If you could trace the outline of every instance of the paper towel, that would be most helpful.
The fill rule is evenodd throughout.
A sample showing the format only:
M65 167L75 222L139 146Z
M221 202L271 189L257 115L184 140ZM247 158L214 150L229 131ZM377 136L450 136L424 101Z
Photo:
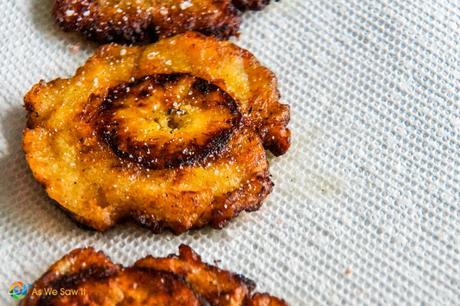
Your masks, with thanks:
M102 250L115 261L128 265L148 254L162 256L176 251L179 243L188 243L208 261L220 258L222 267L244 274L257 282L259 290L283 297L293 305L420 305L460 305L460 2L455 0L285 0L270 5L264 11L245 14L240 39L235 42L248 49L277 74L283 101L291 105L293 138L292 148L285 156L270 159L275 190L259 211L242 215L223 230L204 229L177 236L170 234L153 235L150 231L133 224L120 225L104 234L80 229L57 208L31 176L21 150L21 132L25 124L25 113L22 108L22 96L35 82L72 75L97 46L75 34L63 33L53 23L50 0L0 0L0 62L0 297L2 305L16 305L8 294L8 287L13 281L33 282L55 261L73 248L90 245Z

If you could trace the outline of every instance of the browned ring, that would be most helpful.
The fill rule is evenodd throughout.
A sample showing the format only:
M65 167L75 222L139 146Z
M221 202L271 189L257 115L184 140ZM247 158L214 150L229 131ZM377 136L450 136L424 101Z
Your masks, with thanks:
M175 168L190 165L201 165L207 160L219 154L225 147L233 133L239 128L242 117L235 100L219 87L203 79L186 74L157 74L143 77L128 83L124 83L110 89L100 104L99 109L93 121L100 138L109 145L112 151L119 157L141 165L149 169L157 169ZM172 132L180 128L178 119L188 115L185 110L179 107L188 101L174 101L167 97L167 91L185 79L193 79L193 83L190 89L188 98L200 108L207 109L214 107L225 108L228 118L216 124L208 130L200 131L200 135L190 135L190 139L183 140ZM164 141L165 136L153 134L149 139L138 139L127 130L123 119L117 119L116 114L121 110L132 107L146 107L146 99L157 99L151 97L152 93L159 89L165 91L164 98L165 109L156 112L164 112L160 116L168 118L168 126L171 130L171 137ZM129 98L134 98L137 105L128 104L124 102Z

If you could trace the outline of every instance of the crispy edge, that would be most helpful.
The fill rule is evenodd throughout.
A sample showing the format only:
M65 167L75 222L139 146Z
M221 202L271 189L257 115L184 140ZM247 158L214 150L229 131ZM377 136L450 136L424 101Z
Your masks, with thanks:
M288 306L287 302L279 298L270 295L266 293L254 293L256 286L255 282L240 274L236 274L231 272L203 262L201 258L192 248L182 243L179 247L179 255L172 254L165 258L156 258L151 255L137 261L134 266L151 268L163 271L168 271L179 274L184 277L186 281L190 283L191 287L207 300L213 306L239 305L246 306ZM208 279L218 279L221 281L208 282L202 281Z
M270 178L268 170L258 175L245 184L240 188L220 198L216 199L216 202L220 201L219 205L213 209L209 215L201 217L198 223L191 227L187 227L180 223L172 224L157 220L151 215L142 211L136 210L132 210L130 214L122 219L127 219L131 218L141 225L148 228L153 232L157 234L161 233L167 229L177 235L181 234L189 230L202 228L208 225L216 229L222 229L233 219L243 212L248 212L257 211L263 204L264 199L270 194L273 188L273 183ZM72 215L80 222L87 223L78 216Z
M246 301L255 287L255 283L251 280L244 277L244 276L220 269L214 266L204 263L199 255L188 246L183 244L179 246L179 255L172 254L165 258L157 258L150 256L144 258L137 261L133 266L153 269L163 271L168 271L182 276L191 286L195 291L206 299L210 304L215 306L234 305L243 305Z

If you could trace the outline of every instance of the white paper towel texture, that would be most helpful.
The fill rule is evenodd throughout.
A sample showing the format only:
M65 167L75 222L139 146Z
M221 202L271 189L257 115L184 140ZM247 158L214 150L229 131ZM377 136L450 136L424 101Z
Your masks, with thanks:
M176 251L179 243L188 243L208 261L220 258L222 267L241 273L255 280L259 289L283 297L293 305L460 305L460 2L456 0L287 0L272 4L264 11L245 14L238 44L248 49L277 74L283 101L291 105L293 138L292 148L285 156L271 159L271 171L276 187L260 211L242 215L223 230L204 229L177 236L170 234L156 235L134 224L121 225L104 234L80 229L57 208L31 176L21 150L21 132L25 124L25 113L22 108L22 96L36 81L70 76L91 54L96 45L75 34L63 33L53 23L50 0L0 0L0 218L0 297L2 305L16 305L6 292L13 281L33 282L55 261L73 248L90 245L102 250L115 261L127 265L148 254L162 256Z

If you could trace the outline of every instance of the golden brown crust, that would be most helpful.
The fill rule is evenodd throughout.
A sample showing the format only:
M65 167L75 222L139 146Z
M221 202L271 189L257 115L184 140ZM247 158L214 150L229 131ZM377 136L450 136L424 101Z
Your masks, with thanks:
M140 305L148 306L153 305L201 305L224 306L287 306L287 302L267 294L253 293L256 284L243 276L232 273L202 262L201 258L189 246L181 245L179 249L179 256L171 255L165 258L156 258L149 256L138 261L131 267L126 268L112 263L102 252L97 252L92 248L75 249L51 266L43 276L35 282L25 298L21 301L21 306L62 306L71 305L75 306L84 305L88 306L125 305L135 306ZM50 289L56 290L56 295L46 294L38 295ZM74 293L65 295L63 290Z
M279 103L275 80L272 73L258 63L252 55L232 44L192 33L187 33L144 47L103 46L70 80L59 79L35 85L25 97L25 105L28 112L27 127L24 132L23 145L27 160L36 179L45 186L49 195L77 221L97 230L105 230L124 219L131 218L157 232L167 228L177 233L209 224L219 229L242 211L257 210L272 188L264 147L269 147L275 154L286 152L289 142L287 124L289 116L288 106Z
M53 13L58 23L64 30L81 32L88 37L99 42L120 42L125 43L150 42L189 31L196 31L206 35L211 35L224 39L237 34L240 23L240 11L263 9L271 0L171 0L167 1L149 0L68 0L55 0Z

